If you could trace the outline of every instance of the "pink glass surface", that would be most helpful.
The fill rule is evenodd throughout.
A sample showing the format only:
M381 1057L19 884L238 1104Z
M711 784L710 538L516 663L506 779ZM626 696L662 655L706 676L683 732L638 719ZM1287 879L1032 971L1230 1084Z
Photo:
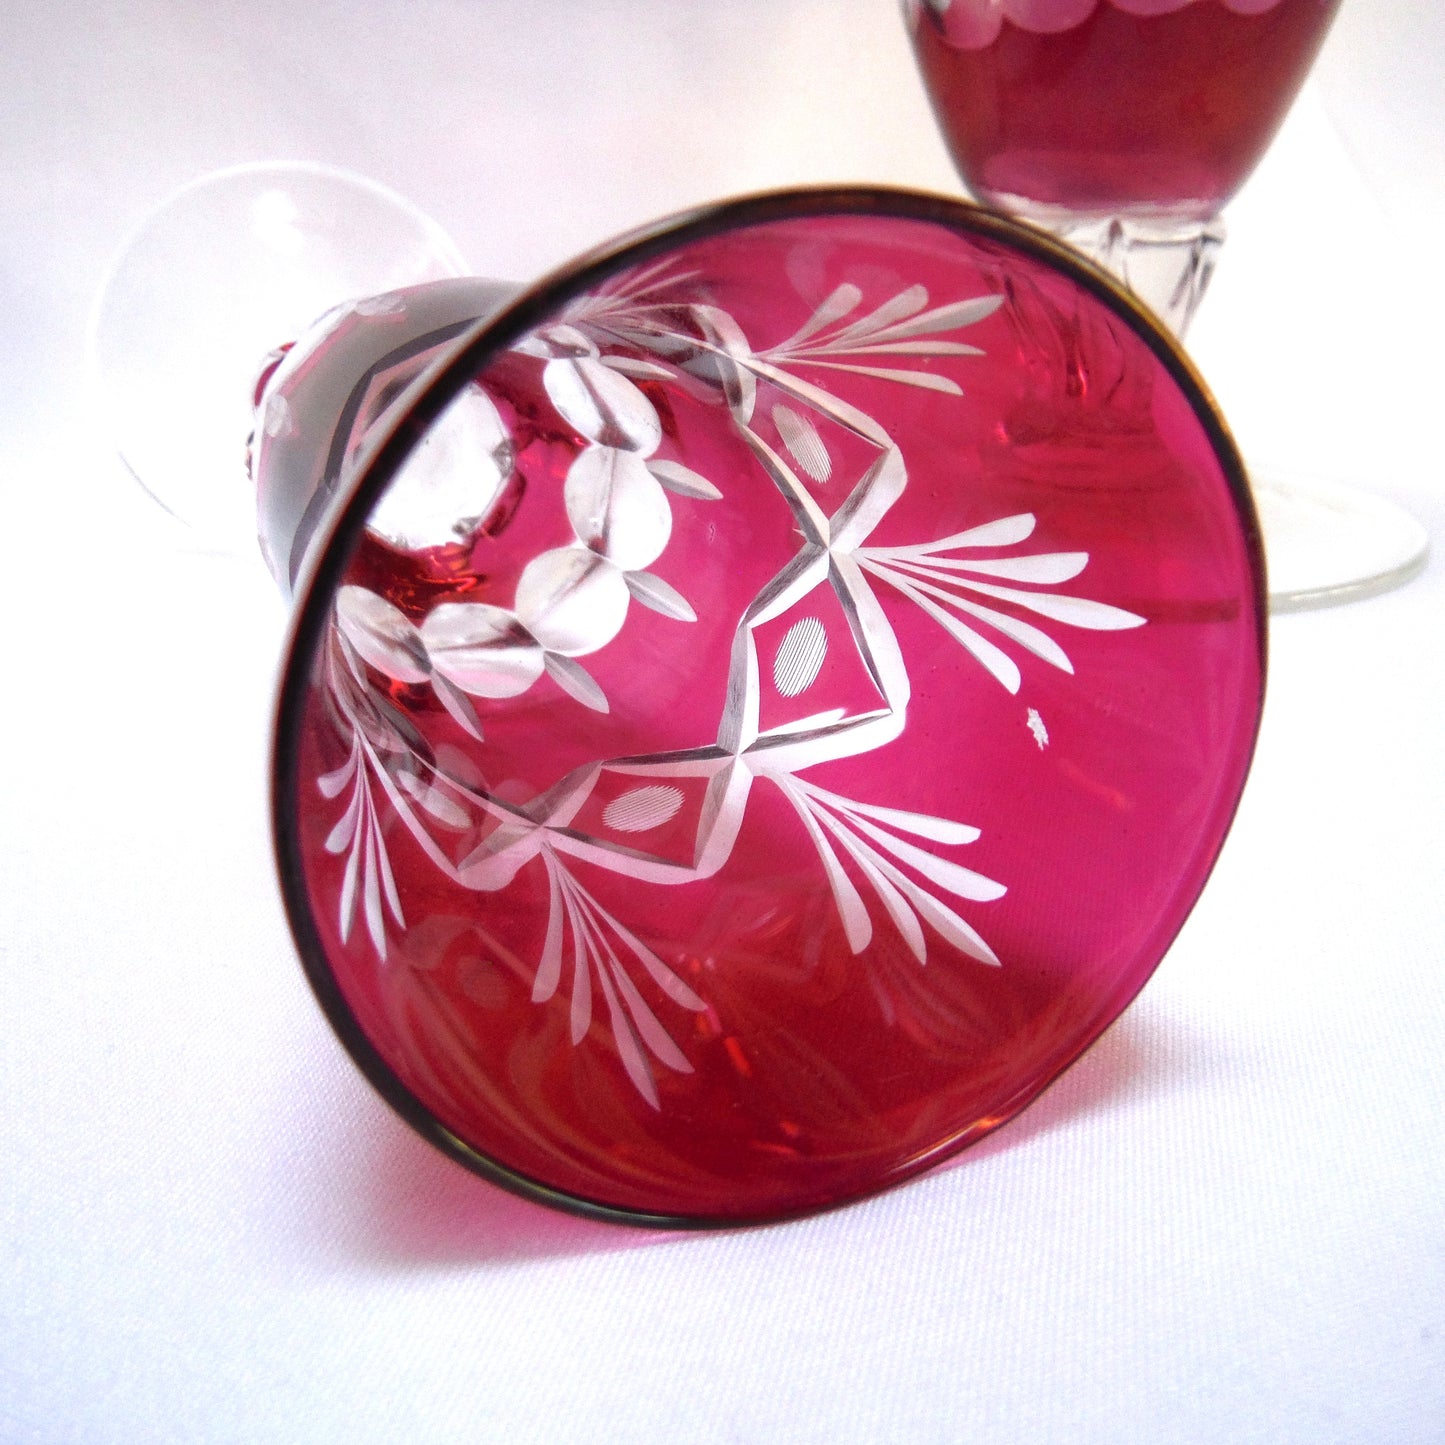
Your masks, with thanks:
M449 539L408 535L408 469L310 598L318 645L298 653L297 731L283 747L283 855L298 862L292 909L318 992L372 1078L445 1148L567 1202L676 1220L743 1221L823 1207L905 1178L992 1129L1033 1098L1115 1018L1156 966L1198 895L1230 823L1253 747L1263 684L1259 559L1236 456L1182 361L1126 301L1034 239L960 206L872 200L725 211L555 293L538 325L476 344L472 380L432 427L436 453L484 478L485 506Z
M1216 215L1261 159L1312 63L1340 0L909 0L908 13L914 45L939 122L961 175L975 196L1010 210L1047 207L1078 215L1156 214L1204 219Z

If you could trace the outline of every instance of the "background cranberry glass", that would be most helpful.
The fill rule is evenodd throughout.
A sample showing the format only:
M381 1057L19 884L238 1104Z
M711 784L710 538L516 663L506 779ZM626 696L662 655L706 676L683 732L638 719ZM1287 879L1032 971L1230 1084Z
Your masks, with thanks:
M903 10L923 80L943 136L969 192L991 205L1044 225L1117 276L1182 338L1210 282L1226 232L1220 212L1248 178L1289 110L1339 8L1339 0L904 0ZM1420 572L1428 553L1428 537L1416 519L1381 497L1325 478L1267 471L1253 478L1265 535L1272 609L1282 611L1332 605L1396 587Z
M1043 242L960 205L855 193L722 210L568 280L477 334L455 399L427 435L478 422L489 504L452 540L405 537L405 466L362 530L359 503L308 588L283 706L278 825L287 896L314 984L348 1046L394 1104L458 1158L556 1202L678 1222L737 1222L824 1207L910 1176L1011 1117L1094 1040L1145 982L1195 901L1230 823L1253 747L1262 687L1261 562L1237 457L1177 353L1130 304Z
M1008 210L1059 210L1075 216L1157 215L1205 220L1218 214L1262 158L1313 62L1340 0L954 0L938 3L916 0L909 7L911 33L935 112L958 169L973 195Z

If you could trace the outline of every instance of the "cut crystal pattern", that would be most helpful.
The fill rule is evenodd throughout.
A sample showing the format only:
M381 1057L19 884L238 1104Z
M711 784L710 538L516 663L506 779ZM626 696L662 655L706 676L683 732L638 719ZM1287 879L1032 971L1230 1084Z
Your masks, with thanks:
M452 885L482 893L506 891L525 869L546 872L546 929L531 967L533 1002L568 993L571 1045L582 1046L600 1013L626 1077L652 1108L660 1107L654 1067L689 1072L682 1018L707 1009L706 1001L584 884L579 871L600 870L641 887L680 887L712 876L727 863L748 815L755 779L776 788L810 843L852 953L863 956L880 927L895 930L919 965L943 942L975 964L1006 965L962 910L1001 898L1007 887L947 855L980 838L977 826L827 789L807 777L822 765L888 747L903 730L915 681L879 587L929 615L985 674L1015 694L1030 658L1071 674L1073 666L1054 628L1108 631L1139 627L1145 619L1116 605L1056 589L1086 571L1088 552L1017 551L1037 526L1032 513L993 518L954 536L883 545L871 540L909 485L907 458L881 419L846 400L828 378L855 375L961 400L967 367L986 364L984 349L961 337L1001 306L997 293L933 301L922 284L871 297L856 283L840 283L784 341L758 345L727 310L688 297L688 275L655 266L571 304L557 321L526 336L513 352L541 362L541 387L556 423L576 439L559 498L571 536L524 561L509 599L439 602L415 622L390 600L357 583L339 589L327 676L333 715L349 746L345 763L316 779L322 796L344 804L324 847L346 858L336 909L340 938L350 938L358 911L379 957L408 925L389 855L398 827ZM582 708L606 714L614 701L581 660L602 653L632 625L632 601L681 626L697 622L699 602L650 568L666 560L675 525L672 497L706 505L727 498L731 481L659 456L667 432L649 388L664 383L712 399L792 517L796 550L735 617L729 672L714 735L646 757L596 757L520 796L448 773L394 698L397 689L429 689L464 733L485 745L488 726L472 702L520 699L549 678ZM490 496L503 490L526 440L498 430L512 400L487 394L484 377L444 419L438 444L455 465L482 475ZM391 544L465 538L476 517L435 520L436 499L470 493L414 463L371 520ZM659 989L670 1012L644 998L640 978ZM781 398L759 412L760 387Z

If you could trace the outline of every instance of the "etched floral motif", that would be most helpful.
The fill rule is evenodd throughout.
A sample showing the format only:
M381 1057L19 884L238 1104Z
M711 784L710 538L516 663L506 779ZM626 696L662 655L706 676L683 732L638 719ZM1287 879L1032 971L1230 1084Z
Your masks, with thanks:
M532 1000L540 1004L555 995L561 983L564 959L569 963L571 980L570 1035L574 1046L584 1039L591 1018L593 980L599 985L607 1006L612 1033L623 1065L633 1084L654 1108L660 1104L648 1055L676 1072L691 1073L692 1066L637 989L622 960L618 947L645 970L673 1003L692 1011L702 1011L707 1005L658 956L594 899L561 863L552 849L544 847L540 854L547 868L550 888L549 924L534 982Z
M1074 668L1063 648L1041 628L1017 616L977 600L983 598L1077 628L1095 630L1124 630L1144 625L1144 617L1091 599L1003 585L1007 581L1019 581L1038 587L1070 581L1086 568L1087 552L1051 553L971 560L944 554L982 547L994 548L1021 543L1031 535L1037 522L1033 514L1018 514L936 541L909 546L857 549L858 565L897 590L935 620L1011 693L1018 693L1022 678L1018 664L965 618L988 627L1027 652L1072 675Z
M839 284L785 340L757 346L728 311L689 296L689 274L660 262L577 300L514 348L539 362L546 402L579 440L560 488L572 540L529 559L510 598L440 600L415 621L377 592L352 584L339 589L323 679L347 758L316 782L324 798L345 801L324 847L345 858L336 915L343 940L351 936L359 910L378 956L408 924L387 853L391 818L448 880L473 892L504 892L524 870L546 874L546 931L533 965L533 1001L565 996L574 1046L603 1018L630 1084L653 1108L662 1107L656 1070L692 1071L669 1011L701 1012L706 1001L578 877L588 867L646 886L682 886L710 877L727 865L758 779L779 792L815 853L851 951L864 956L882 928L892 930L921 965L936 938L971 961L997 968L1002 961L957 906L998 900L1006 886L944 854L980 839L974 825L824 789L804 774L819 764L884 748L903 732L913 685L900 641L875 586L900 596L938 623L996 682L1016 694L1028 658L1071 674L1072 660L1045 625L1100 631L1140 627L1143 617L1058 588L1086 570L1087 552L1003 552L1027 542L1037 526L1031 513L997 518L948 537L896 546L869 540L909 484L904 453L878 420L832 389L851 376L958 397L964 388L950 370L985 353L956 334L990 317L1003 299L990 294L933 304L923 286L908 286L866 307L860 286ZM429 688L462 730L479 743L485 734L472 699L518 699L547 675L580 706L607 712L610 700L579 660L602 650L627 629L632 601L684 625L696 621L695 601L650 569L666 556L674 525L671 495L713 503L728 485L659 455L666 428L642 383L682 383L711 395L792 516L797 549L734 620L725 699L714 735L681 750L587 762L523 799L443 768L389 688ZM488 455L511 463L511 449L486 433Z
M924 4L938 17L951 44L963 49L980 49L994 42L1006 19L1021 29L1041 34L1055 34L1071 30L1089 18L1100 5L1109 5L1128 14L1147 18L1174 13L1201 0L912 0ZM1226 8L1240 15L1260 15L1278 5L1281 0L1219 0Z
M920 964L926 960L927 950L920 919L927 922L960 951L981 962L998 966L999 958L970 925L928 889L910 878L897 864L907 864L940 891L973 901L994 901L1006 891L1001 884L927 851L895 835L905 832L940 844L967 844L981 836L978 829L936 817L856 802L784 773L773 777L802 820L823 864L853 953L861 953L873 939L872 917L859 892L840 863L833 842L841 846L877 894L887 914Z

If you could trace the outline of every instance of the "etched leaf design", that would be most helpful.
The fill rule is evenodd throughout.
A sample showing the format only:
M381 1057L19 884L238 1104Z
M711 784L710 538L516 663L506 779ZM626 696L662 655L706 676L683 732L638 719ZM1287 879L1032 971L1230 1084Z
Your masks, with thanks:
M607 559L580 545L548 550L529 561L516 584L515 613L532 637L551 653L576 656L594 652L612 640L624 624L630 596L622 571Z
M944 844L960 845L976 842L981 835L979 828L949 819L913 811L843 799L835 795L827 795L847 812L876 820L897 829Z
M894 341L972 325L994 313L1003 303L1003 295L988 295L949 303L895 325L885 327L873 333L870 339L874 341Z
M811 366L859 374L957 396L963 396L962 388L950 377L930 372L879 367L859 364L824 360L810 356L807 360Z
M336 798L355 774L357 762L355 749L348 756L346 762L336 769L317 778L317 788L326 799Z
M338 590L335 604L337 624L343 636L364 660L387 676L399 681L412 684L425 682L430 674L427 650L416 627L398 608L370 590L356 585L345 585Z
M434 693L450 715L467 734L478 741L484 741L484 733L475 709L465 694L451 683L440 672L434 672L431 680Z
M869 335L882 331L891 324L919 312L928 302L928 291L922 284L914 284L900 292L874 310L837 333L835 340L842 341L862 335Z
M466 812L439 788L413 773L402 771L396 775L397 782L433 818L447 826L459 829L468 827L471 820Z
M643 392L626 376L591 357L551 359L543 369L543 384L558 413L584 437L595 443L650 455L660 443L662 432L656 410Z
M862 300L862 292L855 283L845 282L836 287L819 306L805 324L773 350L778 353L789 351L855 310Z
M663 615L679 620L691 622L696 620L696 613L685 597L663 579L648 571L640 570L627 573L625 579L629 592L642 604Z
M602 365L631 377L647 380L672 380L675 373L665 366L647 359L615 355L600 357Z
M703 1001L645 945L589 894L547 847L541 852L549 880L548 925L533 985L533 1002L549 1000L560 988L565 966L570 961L571 991L568 1025L574 1046L586 1036L593 1017L593 980L602 991L617 1056L635 1089L654 1108L661 1106L648 1054L675 1072L692 1073L693 1067L628 974L627 956L639 963L674 1003L697 1012L705 1007Z
M907 875L888 855L916 870L937 889L972 901L991 902L1005 893L1004 885L889 834L872 819L884 820L935 841L968 842L978 837L978 830L943 819L856 802L791 776L772 775L804 823L825 870L852 951L859 953L872 937L872 923L860 893L840 864L832 844L840 846L872 889L917 961L926 963L926 943L919 922L926 922L962 951L984 963L998 964L997 957L971 926L921 884Z
M747 339L731 315L718 307L695 305L688 309L704 343L684 364L688 370L720 387L736 420L745 425L751 420L756 400L756 381L749 367L752 351Z
M821 437L812 421L786 405L779 403L772 408L772 418L785 447L805 473L820 483L825 483L831 475L832 463Z
M444 603L433 609L423 622L420 635L437 673L463 692L486 698L506 698L521 695L542 675L543 650L511 611L485 603Z
M654 1110L661 1108L654 1077L632 1025L618 998L611 970L603 965L597 971L608 1010L613 1038L625 1070L637 1090Z
M724 495L716 486L698 473L674 461L655 459L648 462L648 469L667 489L680 495L706 500L718 500Z
M597 712L609 713L610 706L604 692L587 671L573 659L550 651L545 658L545 666L548 673L567 694L585 706Z
M620 832L632 833L649 831L671 820L682 806L684 796L680 789L670 785L654 784L633 789L618 796L608 803L603 812L603 821L606 826Z
M773 679L778 692L785 697L794 697L806 690L816 679L825 661L828 643L825 629L817 617L804 617L795 622L785 635L778 648L773 665Z
M912 558L898 558L896 564L926 575L954 572L1048 585L1071 580L1083 571L1089 560L1088 552L1041 554L1011 558L976 559L929 556L926 562Z
M970 584L972 590L1026 607L1050 619L1090 630L1123 630L1145 625L1146 618L1123 609L1091 599L1048 593L1033 593L979 582Z
M580 452L569 469L564 488L564 504L578 539L625 571L645 567L660 557L671 534L672 515L664 490L643 459L630 451L597 445Z

